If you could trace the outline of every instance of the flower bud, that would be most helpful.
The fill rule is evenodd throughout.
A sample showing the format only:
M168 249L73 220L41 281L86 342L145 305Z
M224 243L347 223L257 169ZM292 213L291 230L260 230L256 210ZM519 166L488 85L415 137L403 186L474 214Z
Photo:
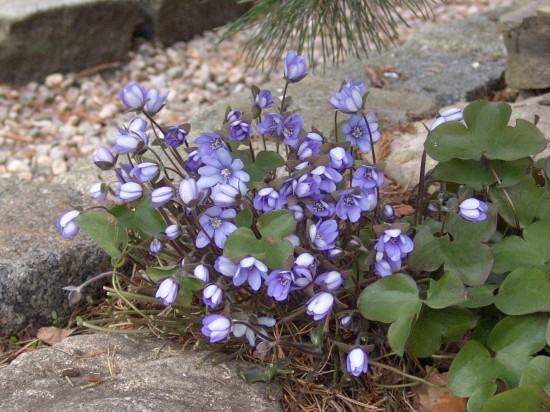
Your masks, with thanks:
M180 236L180 232L179 228L177 224L173 224L168 226L165 228L165 234L167 239L170 240L174 240Z
M57 229L58 229L63 237L71 239L75 237L79 230L79 226L73 220L80 215L80 212L76 210L72 210L67 212L66 212L59 217L56 224Z
M367 372L368 366L368 355L362 348L356 347L348 353L346 360L346 367L348 372L352 375L356 377L360 376L362 374Z
M155 297L160 299L164 305L169 305L173 303L176 299L179 289L179 284L173 279L169 277L164 279L161 283L156 293Z
M171 200L174 195L174 189L168 186L164 186L156 189L151 192L151 198L153 207L157 208L165 204Z
M474 198L470 198L465 200L460 204L458 213L465 219L469 221L476 222L481 222L487 218L488 205L484 202Z

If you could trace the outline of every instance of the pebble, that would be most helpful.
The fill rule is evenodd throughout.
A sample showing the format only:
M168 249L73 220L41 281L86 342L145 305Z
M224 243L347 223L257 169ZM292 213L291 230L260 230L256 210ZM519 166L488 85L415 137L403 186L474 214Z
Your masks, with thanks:
M260 87L273 76L279 77L282 69L278 66L268 74L250 66L241 60L243 45L250 37L250 32L238 33L215 48L220 33L209 30L187 42L180 42L165 48L151 42L143 42L128 54L128 62L119 69L78 78L75 73L52 73L42 83L32 82L22 86L0 85L0 177L16 176L39 181L49 181L56 175L63 174L80 159L90 159L93 153L100 145L111 146L119 128L131 119L132 114L126 113L118 97L118 92L127 83L138 82L145 87L157 87L163 92L170 90L168 105L156 117L160 124L174 124L182 119L186 121L201 110L238 91L248 89L252 83ZM478 13L490 8L510 5L513 0L462 0L436 7L431 21L441 23ZM426 23L406 9L402 16L409 26L399 25L401 40L405 41L414 31Z

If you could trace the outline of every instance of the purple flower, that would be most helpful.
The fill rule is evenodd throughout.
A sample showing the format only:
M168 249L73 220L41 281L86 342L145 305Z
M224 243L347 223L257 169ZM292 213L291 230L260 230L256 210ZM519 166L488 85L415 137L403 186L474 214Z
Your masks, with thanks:
M347 220L353 223L357 222L360 218L362 213L373 209L376 203L372 204L364 193L360 191L357 194L355 188L343 190L340 194L339 199L336 205L335 212L340 219Z
M325 218L330 217L334 214L335 208L335 204L332 202L327 202L326 195L315 195L311 196L312 201L307 203L306 202L306 206L310 211L311 213L318 217Z
M117 197L121 200L126 203L131 202L140 198L143 196L143 188L137 183L133 182L129 182L121 185L117 190Z
M343 180L343 176L339 172L334 169L330 167L324 166L319 166L311 171L311 175L315 176L319 176L319 189L328 193L334 192L337 188L336 184Z
M115 166L116 161L116 157L106 148L101 145L94 153L93 158L94 164L103 170L108 170Z
M200 178L197 182L199 189L209 188L219 183L223 183L228 184L243 191L247 189L244 183L249 182L250 176L244 170L244 163L239 159L233 159L228 151L224 149L220 149L216 151L215 156L204 156L202 160L205 165L199 169Z
M203 264L198 264L200 265L196 266L193 272L193 276L198 279L206 283L208 283L209 279L209 271L207 266Z
M169 277L164 279L161 283L156 293L155 297L160 299L164 305L169 305L173 303L176 299L179 289L179 284L173 279Z
M260 90L256 96L255 99L255 104L258 108L262 110L271 107L274 103L272 95L270 91L268 90Z
M222 207L226 207L233 206L236 202L238 197L247 193L241 194L238 189L230 185L226 184L217 184L212 190L210 197L213 201L216 206Z
M429 130L431 131L441 124L446 122L455 121L459 122L463 120L463 114L461 109L457 108L450 108L442 112L441 112L439 117L437 117L430 127Z
M353 164L353 159L351 154L342 147L335 147L330 150L328 154L329 156L329 165L336 170L340 171L344 169L350 168Z
M396 262L404 258L407 254L413 250L414 244L410 237L402 233L401 229L386 229L384 233L378 240L376 244L375 249L389 258L391 261Z
M235 120L231 125L229 131L229 139L236 141L241 141L250 136L251 129L251 125L242 120Z
M338 227L337 223L334 219L330 219L325 221L320 221L316 223L312 223L309 227L309 236L311 244L318 250L322 251L331 249L335 247L335 241L338 236Z
M296 204L294 205L292 205L288 206L288 209L293 212L294 217L297 222L299 222L303 219L304 215L304 211L302 207L300 205Z
M348 328L351 324L351 316L347 315L340 318L339 322L340 326L344 328Z
M187 133L183 128L177 127L170 127L168 130L166 135L164 139L166 143L173 148L177 148L184 144Z
M278 114L271 113L266 115L265 119L262 122L257 124L256 128L258 132L264 135L271 135L276 134L280 124L284 121L282 115Z
M325 287L327 290L332 291L336 289L341 286L344 280L342 274L336 271L329 271L321 274L317 276L315 280L315 284Z
M135 83L133 84L125 85L119 94L119 96L122 102L128 109L138 111L142 110L152 115L161 110L165 103L168 93L160 96L158 90L154 89L146 89Z
M206 155L210 156L219 149L226 149L226 146L222 139L218 134L214 133L205 133L195 139L194 141L198 146L198 155L201 157Z
M484 202L474 198L469 198L460 203L458 214L468 221L479 222L484 221L487 217L488 205Z
M151 193L151 198L153 207L157 208L167 203L173 198L174 194L174 189L168 186L165 186L154 189Z
M294 83L299 81L305 77L308 73L307 68L307 63L305 57L302 55L297 55L297 53L293 51L289 51L285 59L284 64L284 78L290 82Z
M346 136L346 140L350 142L352 146L357 146L364 153L369 153L371 149L371 140L370 138L371 134L373 143L380 140L380 133L378 130L378 125L375 121L373 112L367 115L368 125L363 116L356 115L351 116L348 122L343 124L341 128L342 133Z
M268 187L258 190L253 200L253 205L256 210L265 212L275 210L277 206L279 199L279 193L273 188Z
M214 284L208 284L203 290L203 297L202 299L205 305L213 309L218 306L221 302L223 297L223 291L218 285Z
M301 253L296 259L292 268L292 272L293 272L295 276L294 281L292 286L292 290L303 288L307 286L312 282L317 270L317 263L313 255L309 253Z
M381 252L377 252L375 262L375 273L379 276L383 277L391 275L400 269L402 263L401 259L394 261L389 259L385 254Z
M310 196L316 193L319 187L320 179L318 176L311 176L307 174L303 174L298 180L294 179L292 182L292 191L296 197L301 198Z
M384 176L383 172L379 171L374 167L370 166L362 165L357 169L353 175L351 186L358 187L364 189L370 189L377 188L381 187L384 181Z
M199 150L195 150L190 153L189 154L184 167L185 171L186 171L191 174L197 171L203 163L202 162L202 158L198 151Z
M313 296L307 303L307 314L314 317L313 318L315 322L325 317L332 309L334 302L334 296L328 292L322 291Z
M131 177L132 167L130 164L122 164L121 167L116 168L115 171L116 177L118 181L122 184L130 182L133 182L133 178Z
M199 199L199 191L198 186L196 180L192 178L184 178L180 183L178 190L179 197L185 205L189 205L190 203Z
M159 168L156 163L148 162L143 162L134 167L130 173L130 176L135 177L143 183L147 183L153 181L159 173Z
M165 234L167 239L169 240L173 240L177 239L180 235L180 231L178 225L176 224L171 224L173 225L168 225L165 229Z
M230 259L222 255L217 258L214 264L214 268L221 274L227 277L233 278L238 270L238 266Z
M387 204L385 204L383 210L385 219L390 222L393 222L395 219L396 218L394 209L391 205Z
M79 230L79 227L74 220L74 219L80 215L80 212L76 210L71 210L64 213L58 218L56 225L57 228L60 232L63 237L70 239L74 238L77 234Z
M233 278L233 284L236 286L240 286L247 282L254 291L258 291L261 286L262 278L267 278L267 273L268 269L265 264L253 257L248 257L241 260L239 264L236 272Z
M198 233L195 244L197 248L204 248L209 244L211 239L215 242L216 246L223 249L228 236L238 228L226 219L234 219L236 215L236 211L232 209L228 209L224 210L217 206L212 206L202 215L200 216L199 220L202 230Z
M277 125L277 134L284 139L284 143L294 148L298 144L300 131L301 131L303 121L301 115L290 115Z
M240 111L234 110L230 110L226 116L226 121L230 123L232 123L242 118L242 115Z
M338 92L329 100L336 110L351 114L356 113L363 109L363 96L366 91L365 85L363 83L359 82L348 81L347 83L343 84L339 92Z
M268 296L272 297L277 301L282 301L287 299L290 289L293 284L294 280L294 276L290 271L282 270L273 270L270 274L266 280L267 288L268 286L267 292Z
M306 136L298 146L296 154L299 160L305 160L311 157L320 153L323 142L323 137L317 133L313 132L309 132Z
M222 340L226 338L229 334L231 330L231 321L224 316L216 314L212 314L205 317L202 322L203 327L202 327L201 331L205 336L209 337L210 343L214 343Z
M101 201L105 200L108 193L108 187L105 183L99 182L91 186L89 191L90 195L96 199Z
M126 154L133 153L139 151L148 144L149 140L149 136L146 132L142 131L128 131L122 130L115 138L115 144L112 149L118 154Z
M362 374L367 372L368 368L368 355L362 348L356 347L348 353L346 360L346 366L348 373L356 377L360 376Z
M155 237L156 238L153 238L149 246L149 251L151 255L156 255L160 253L164 249L164 245L163 244L160 240Z

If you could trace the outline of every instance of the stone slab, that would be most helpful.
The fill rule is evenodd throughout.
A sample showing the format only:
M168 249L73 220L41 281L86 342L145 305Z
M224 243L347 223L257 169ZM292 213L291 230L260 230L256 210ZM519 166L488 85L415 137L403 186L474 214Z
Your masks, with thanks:
M151 412L161 410L165 412L276 412L282 410L278 403L279 391L278 386L261 384L247 385L236 375L241 364L230 362L213 365L211 360L205 359L207 352L182 351L181 347L158 339L121 335L92 334L69 337L53 347L22 354L9 365L0 369L0 410L14 412L32 411L51 412L77 411L82 412ZM89 385L94 381L99 383L95 385Z

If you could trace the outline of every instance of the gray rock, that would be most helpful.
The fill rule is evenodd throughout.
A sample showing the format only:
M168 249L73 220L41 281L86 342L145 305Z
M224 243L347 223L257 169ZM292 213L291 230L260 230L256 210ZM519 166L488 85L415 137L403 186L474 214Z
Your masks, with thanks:
M52 324L51 312L56 310L61 320L72 312L65 293L61 288L68 285L78 285L90 277L107 269L110 262L107 256L99 250L92 241L81 235L72 240L62 239L55 226L57 217L66 210L83 205L85 201L81 195L69 186L55 185L47 185L10 178L0 180L0 216L2 216L2 235L0 239L0 334L14 333L27 326L35 327ZM86 293L94 289L86 289Z
M443 107L459 100L472 101L502 85L505 61L505 51L498 33L498 15L504 11L499 9L478 16L460 20L444 26L430 25L415 35L405 44L385 51L380 54L374 54L366 60L354 59L346 60L337 66L326 70L324 76L334 79L350 79L370 85L371 81L365 69L366 64L372 69L381 68L383 72L388 73L383 79L387 81L389 90L403 91L433 98Z
M207 352L182 351L180 346L152 338L137 337L126 335L108 335L97 334L70 337L53 347L22 354L8 366L0 369L0 410L14 412L28 411L57 412L77 411L82 412L124 411L131 412L141 411L190 412L274 412L282 410L277 401L279 393L278 386L260 384L248 385L238 378L236 373L240 365L233 362L213 365L210 359L205 359ZM102 383L90 385L93 381Z
M225 1L183 0L149 0L149 5L146 9L147 16L152 22L152 26L153 36L164 45L170 45L178 41L185 41L190 40L195 34L221 26L229 21L234 20L246 11L250 7L245 4L239 4L234 0Z
M509 87L520 89L544 89L550 87L550 3L546 0L539 0L531 3L519 9L502 16L500 22L504 35L504 39L508 54L505 78Z
M140 18L139 0L24 0L0 0L0 81L19 83L31 80L41 80L45 76L54 72L76 71L102 63L125 60L132 41L132 36L137 22Z

